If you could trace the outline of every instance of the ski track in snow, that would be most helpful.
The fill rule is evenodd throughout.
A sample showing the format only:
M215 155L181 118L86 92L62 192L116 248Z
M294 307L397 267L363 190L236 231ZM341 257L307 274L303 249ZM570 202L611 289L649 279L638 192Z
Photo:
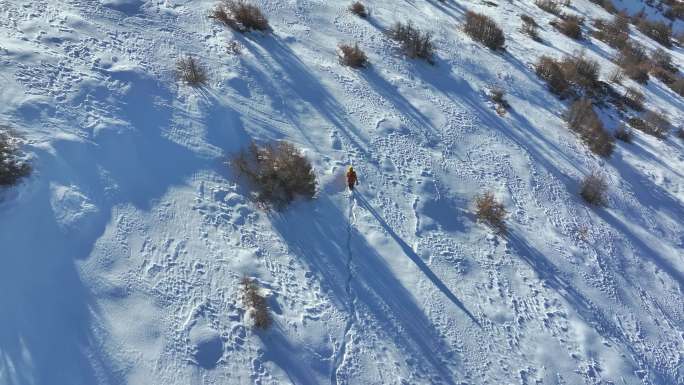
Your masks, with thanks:
M0 194L0 243L6 251L0 260L0 306L6 315L0 322L0 384L321 384L684 384L684 227L684 144L671 137L661 142L638 132L632 145L619 144L611 159L596 159L561 123L563 103L552 97L530 68L542 53L558 57L582 48L610 73L612 49L594 38L578 43L558 34L548 24L553 18L529 1L500 2L496 8L472 1L370 1L371 18L357 19L339 2L258 0L273 27L273 34L233 34L206 17L215 1L157 0L0 0L1 120L24 133L36 172L20 187ZM321 185L317 200L297 203L281 214L257 210L224 161L251 140L288 139L304 149L314 165ZM435 35L436 66L404 58L382 32L394 22L409 19ZM468 8L489 14L505 29L508 50L498 55L483 48L455 29ZM255 277L267 296L276 324L267 332L252 331L240 298L239 282L243 275ZM493 236L472 217L472 197L489 188L507 204L510 231L507 237ZM577 179L596 167L607 173L610 186L609 207L590 210L577 197ZM209 70L210 86L196 91L174 81L174 62L185 53L195 55ZM643 88L649 106L664 110L675 125L682 126L684 103L656 79ZM369 56L371 66L359 72L337 65L335 45L356 40ZM504 89L513 109L501 118L484 96L492 83ZM522 11L539 20L542 43L532 42L518 31ZM345 201L342 171L350 162L358 170L361 186ZM601 8L584 0L563 9L590 17L609 17ZM234 38L243 48L242 56L226 54L226 43ZM633 28L630 34L651 49L658 47ZM671 51L677 65L684 63L684 52L679 47Z

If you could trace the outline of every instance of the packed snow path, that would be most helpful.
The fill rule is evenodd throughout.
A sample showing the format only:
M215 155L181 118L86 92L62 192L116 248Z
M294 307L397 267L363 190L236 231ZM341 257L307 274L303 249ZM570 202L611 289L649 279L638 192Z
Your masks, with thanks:
M684 384L684 144L672 137L661 141L637 132L633 145L620 144L611 159L596 159L565 127L561 117L565 104L552 96L530 67L542 53L558 57L582 48L601 63L603 78L613 69L611 48L596 40L572 41L547 26L552 17L530 2L368 1L372 17L365 21L347 12L347 2L258 0L274 30L271 34L235 34L207 18L215 0L0 0L0 120L23 133L36 172L21 186L0 192L0 385L42 384L651 384ZM315 165L320 188L316 200L296 203L281 213L260 211L248 198L248 192L224 162L250 142L282 139L295 143ZM437 49L436 66L405 58L383 33L393 22L410 20L433 35ZM457 29L468 8L491 15L505 29L507 52L496 54L475 43ZM268 298L275 322L271 331L252 331L240 298L240 278L254 276ZM472 199L485 190L492 190L508 207L509 235L501 237L475 222ZM578 180L594 168L606 173L611 188L606 209L588 209L577 195ZM655 79L644 88L648 107L662 109L676 126L683 125L683 100ZM175 60L190 53L209 69L210 85L197 91L175 81ZM358 42L369 56L370 68L357 71L338 65L335 49L339 42ZM512 109L500 118L484 94L493 85L504 88ZM539 21L542 42L533 42L519 31L521 12ZM564 10L591 18L609 15L587 0L576 0ZM343 171L351 162L362 181L351 202L344 192ZM233 39L242 47L242 55L229 55L225 47ZM631 35L652 50L656 45L634 29ZM684 63L681 46L671 51L677 65Z

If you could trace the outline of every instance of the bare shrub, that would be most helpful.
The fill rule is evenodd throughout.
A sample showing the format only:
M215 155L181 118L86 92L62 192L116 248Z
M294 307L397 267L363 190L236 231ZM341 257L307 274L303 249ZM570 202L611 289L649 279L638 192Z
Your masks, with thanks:
M650 73L652 76L658 79L666 85L670 85L674 83L677 79L676 74L673 73L662 67L655 66L651 68Z
M607 202L606 194L608 187L605 176L597 171L593 171L582 180L580 194L583 199L588 203L597 206L604 206Z
M604 42L613 48L620 49L624 48L627 44L629 40L629 18L624 14L618 14L610 21L599 19L594 21L593 26L594 24L595 29L591 35Z
M672 57L669 52L661 48L657 48L656 50L652 52L651 57L651 61L654 67L660 67L670 72L677 73L677 68L673 65L672 61Z
M561 8L560 4L552 0L536 0L535 3L538 7L545 11L557 16L560 16L562 12L561 13Z
M466 12L466 20L463 29L465 33L475 40L480 42L492 50L502 49L505 42L505 38L502 30L498 26L493 19L488 16L470 11Z
M535 41L539 41L540 39L538 32L538 25L533 18L524 14L520 16L522 21L521 32L527 35Z
M684 78L680 77L679 78L669 85L672 90L680 95L684 97Z
M235 30L241 32L247 32L252 30L265 31L269 30L270 28L267 18L263 14L259 7L241 0L224 0L216 5L210 16L210 17Z
M648 36L655 41L668 48L672 46L672 28L668 25L662 22L658 21L650 21L645 17L641 17L636 24L636 27L643 33Z
M623 125L621 125L616 131L614 135L616 139L620 140L627 143L631 143L633 139L633 135L632 131Z
M626 46L621 49L616 62L621 66L625 73L625 75L641 84L646 84L649 78L650 62L643 46L635 42L629 42Z
M195 87L200 87L206 85L208 79L206 70L197 60L190 56L179 59L176 64L177 77L189 85Z
M671 5L669 9L665 11L664 16L668 17L670 19L677 19L684 20L684 3L679 2L681 3L676 3Z
M23 178L27 176L31 173L31 168L28 163L21 159L21 155L19 151L18 138L12 131L5 127L0 126L0 187L12 186L17 184Z
M306 199L312 199L316 191L316 178L311 164L299 151L295 146L287 142L281 141L260 146L253 143L246 149L237 154L232 160L232 165L237 171L239 175L245 175L249 180L255 189L255 199L258 203L278 209L281 209L298 197L302 197Z
M582 51L578 54L564 57L560 64L562 70L565 75L565 78L570 82L584 89L585 91L590 92L596 89L599 84L599 78L600 66L598 62L586 57Z
M547 56L541 56L535 66L535 72L540 78L546 82L551 92L563 98L567 94L570 84L566 78L564 73L561 68L560 63L553 59Z
M432 35L428 32L423 32L413 26L412 21L407 23L396 22L388 31L387 35L392 39L399 42L404 53L411 58L419 58L424 59L431 64L433 63L434 46L432 42Z
M618 13L618 12L613 3L612 0L590 0L591 2L600 6L609 13L614 14Z
M635 88L631 87L627 87L623 99L625 104L637 111L642 111L644 108L643 104L645 100L645 95Z
M479 221L484 223L496 230L498 232L502 233L506 231L506 226L504 220L507 213L502 202L497 201L493 193L488 191L483 194L478 196L475 201L476 209L476 215Z
M647 134L659 138L664 138L667 132L670 128L670 123L663 115L650 111L644 115L644 118L633 117L627 120L630 126Z
M503 89L496 87L490 88L490 97L492 101L497 105L496 110L499 115L503 116L506 112L510 106L505 97L505 93Z
M615 68L609 75L609 81L612 83L617 84L621 84L624 79L624 73L622 69L618 68Z
M243 305L248 308L248 311L254 323L255 328L264 330L269 328L272 324L272 320L267 303L266 298L260 294L260 289L256 281L244 276L241 282L242 285Z
M366 18L368 15L368 13L365 6L364 6L361 2L357 1L353 3L352 3L349 8L350 12L362 18Z
M583 141L593 153L603 157L611 156L614 148L614 138L606 132L600 119L593 109L591 100L585 99L579 99L571 105L566 114L566 120L570 129L578 134Z
M367 57L365 53L359 48L357 43L353 46L346 44L340 44L338 47L338 55L340 64L354 68L361 68L366 66L367 62Z
M676 136L681 139L684 140L684 128L679 128L676 133Z
M563 19L552 21L551 24L553 26L560 32L569 37L577 40L582 38L582 33L581 28L583 21L583 19L577 16L571 15L566 15Z

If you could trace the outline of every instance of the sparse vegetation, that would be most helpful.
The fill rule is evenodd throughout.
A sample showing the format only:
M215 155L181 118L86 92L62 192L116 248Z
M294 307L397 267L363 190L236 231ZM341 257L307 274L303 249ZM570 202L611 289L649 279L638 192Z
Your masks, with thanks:
M412 21L407 23L397 22L389 29L387 33L390 38L400 43L403 52L410 58L420 58L426 60L431 64L433 63L434 47L432 40L432 35L428 32L423 32L413 26Z
M502 30L498 26L493 19L488 16L470 11L466 12L466 21L463 30L467 34L473 39L480 42L487 47L493 50L502 49L505 42L505 38Z
M259 7L241 0L224 0L216 5L211 14L210 17L235 30L241 32L248 32L252 30L265 31L269 30L270 28L267 18L263 14Z
M642 111L644 108L643 104L645 100L645 96L640 91L635 88L631 87L627 87L623 99L625 104L630 107L636 111Z
M353 3L352 3L349 8L350 12L362 18L366 18L368 15L368 13L365 6L364 6L361 2L357 1Z
M684 20L684 3L678 2L680 3L675 3L671 5L669 9L668 9L664 12L664 16L670 19L677 19Z
M684 97L684 78L680 77L670 85L670 88L679 95Z
M648 111L643 118L633 117L628 120L629 125L638 130L658 138L664 138L670 128L670 123L663 115L652 111Z
M588 93L594 93L598 88L600 83L598 76L600 71L600 67L597 61L587 58L582 52L571 56L566 56L560 62L547 56L542 56L537 63L535 69L538 76L547 82L550 90L561 97L566 96L571 90L571 84L577 87Z
M597 171L593 171L582 180L580 194L583 199L588 203L597 206L604 206L607 202L606 194L608 186L605 176Z
M505 93L503 89L496 87L492 87L489 94L491 99L496 105L496 110L499 115L503 116L510 107L509 103L505 100Z
M538 25L533 18L528 15L524 14L520 16L522 21L521 32L527 35L531 38L536 41L540 40L538 33Z
M551 57L545 56L541 56L535 66L535 71L538 76L547 83L550 91L560 97L564 97L567 93L570 85L563 72L559 63Z
M560 16L562 13L560 4L552 0L536 0L535 3L538 7L545 11L557 16Z
M609 13L614 14L618 12L613 3L612 0L590 0L591 2L600 6Z
M298 197L302 197L306 199L312 199L316 192L316 178L311 164L299 151L295 146L287 142L282 141L259 146L253 143L246 149L237 154L232 160L232 165L239 175L243 175L247 177L255 189L255 200L260 204L277 209L281 209Z
M618 68L615 68L609 75L609 81L612 83L617 84L621 84L624 79L624 73L622 69Z
M248 312L255 328L264 330L269 328L273 321L271 317L267 303L266 298L260 294L260 289L256 281L244 276L241 282L242 285L243 305L248 308Z
M614 138L606 132L600 119L593 109L592 102L587 99L579 99L571 105L566 114L566 120L570 129L578 134L591 151L600 156L605 157L612 155L614 147Z
M367 57L365 53L359 48L357 43L353 46L346 44L340 44L338 47L338 55L340 64L354 68L361 68L366 66L367 62Z
M200 87L206 85L208 79L206 70L196 59L191 56L186 56L186 57L179 59L176 64L177 77L182 80L187 84L194 87Z
M629 38L629 18L624 14L619 14L614 16L612 21L603 20L601 19L595 20L593 24L595 29L591 35L604 42L610 46L617 49L623 49L628 44Z
M506 226L504 220L506 215L506 211L503 204L497 200L492 192L486 192L483 194L478 196L475 201L476 209L476 215L479 221L486 224L500 233L504 233L506 230Z
M676 133L676 136L681 139L684 140L684 128L679 128Z
M650 62L643 46L635 42L628 42L620 51L616 62L621 66L626 76L641 84L646 84L649 78Z
M614 137L615 135L615 138L626 143L632 143L633 138L633 134L631 130L623 125L621 125L616 131Z
M17 136L12 131L5 127L0 127L0 187L12 186L17 184L23 178L27 176L31 173L31 168L29 164L20 158L20 155Z
M637 28L643 33L648 36L655 41L668 48L672 46L672 28L668 25L662 22L658 21L650 21L645 17L641 16L635 24Z
M555 27L558 31L571 38L577 40L582 38L582 34L581 27L583 23L583 19L577 16L573 15L565 15L565 17L561 19L551 22L551 25Z

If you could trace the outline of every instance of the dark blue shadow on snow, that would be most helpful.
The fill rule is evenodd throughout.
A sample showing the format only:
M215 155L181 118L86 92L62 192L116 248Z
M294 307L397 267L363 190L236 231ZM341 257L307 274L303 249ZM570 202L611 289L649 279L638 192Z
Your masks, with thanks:
M347 288L349 270L348 265L350 256L352 269L350 285L355 301L356 313L369 315L378 327L377 332L393 338L395 344L412 353L415 360L429 367L444 383L453 384L455 375L448 370L445 362L453 362L457 359L446 345L422 310L416 304L413 296L394 275L383 258L350 223L351 217L342 213L327 197L322 196L310 205L302 205L272 217L274 228L279 232L291 251L301 259L319 278L323 290L329 293L339 306L351 312L349 295ZM405 252L440 290L458 307L477 323L474 318L451 292L420 259L389 227L386 222L381 221ZM361 208L373 210L368 204L361 202Z

